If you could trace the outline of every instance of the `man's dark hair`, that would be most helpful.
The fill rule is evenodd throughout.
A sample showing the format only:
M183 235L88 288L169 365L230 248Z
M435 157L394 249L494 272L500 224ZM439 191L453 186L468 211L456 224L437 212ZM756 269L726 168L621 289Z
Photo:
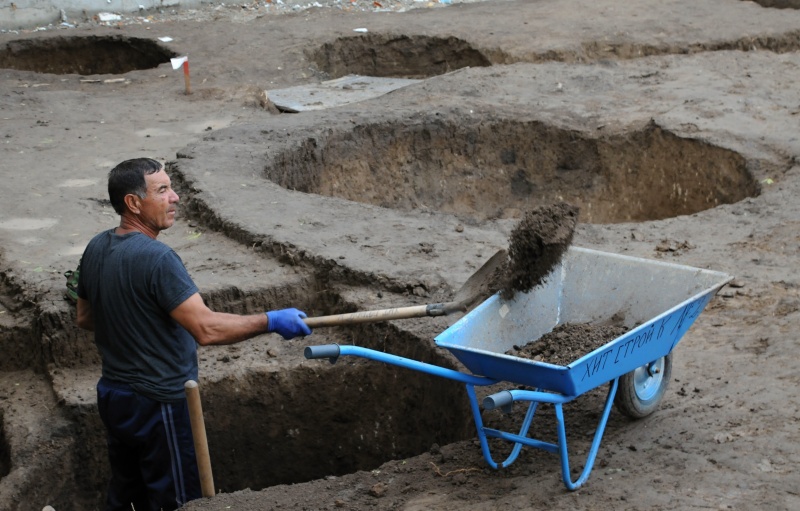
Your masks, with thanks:
M143 199L146 197L147 193L145 175L153 174L158 172L163 169L163 165L159 162L150 158L137 158L124 161L115 167L109 172L108 183L108 192L110 201L114 209L118 214L122 215L125 209L124 197L129 194L134 194Z

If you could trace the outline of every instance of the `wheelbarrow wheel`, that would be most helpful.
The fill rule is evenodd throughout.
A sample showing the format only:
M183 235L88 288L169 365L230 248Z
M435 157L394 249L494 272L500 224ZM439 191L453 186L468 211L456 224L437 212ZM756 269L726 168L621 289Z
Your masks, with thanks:
M648 416L657 410L666 391L671 377L672 359L671 353L664 357L636 369L620 377L618 389L615 399L615 404L620 411L631 418L638 419Z

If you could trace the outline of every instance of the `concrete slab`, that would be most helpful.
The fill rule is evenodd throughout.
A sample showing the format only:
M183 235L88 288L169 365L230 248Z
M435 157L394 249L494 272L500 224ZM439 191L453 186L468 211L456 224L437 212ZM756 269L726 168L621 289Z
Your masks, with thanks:
M390 92L423 81L414 79L378 77L355 75L348 75L343 77L322 82L318 84L310 84L275 90L267 92L268 98L282 111L294 113L311 110L319 110L354 103L381 96Z

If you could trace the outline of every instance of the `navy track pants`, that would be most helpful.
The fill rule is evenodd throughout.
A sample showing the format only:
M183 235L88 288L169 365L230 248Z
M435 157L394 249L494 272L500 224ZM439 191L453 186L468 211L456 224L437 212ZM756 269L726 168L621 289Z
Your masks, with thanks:
M100 416L106 428L111 475L106 503L106 511L131 510L131 503L136 511L173 511L189 501L202 497L189 416L186 400L173 403L163 403L138 394L127 385L101 378L97 385L98 407Z

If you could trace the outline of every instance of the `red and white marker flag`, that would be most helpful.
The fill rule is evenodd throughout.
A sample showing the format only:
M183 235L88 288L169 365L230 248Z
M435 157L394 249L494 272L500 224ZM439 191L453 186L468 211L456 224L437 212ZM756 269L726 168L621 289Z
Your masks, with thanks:
M183 68L185 84L185 91L186 95L191 94L191 90L189 70L188 56L183 56L181 57L171 58L171 63L174 71L182 67Z

